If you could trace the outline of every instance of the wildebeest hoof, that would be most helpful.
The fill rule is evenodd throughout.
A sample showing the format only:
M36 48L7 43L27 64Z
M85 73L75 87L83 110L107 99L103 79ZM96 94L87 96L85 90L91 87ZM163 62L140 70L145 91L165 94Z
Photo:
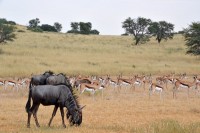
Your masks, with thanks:
M40 128L40 125L37 125L38 128Z
M63 125L64 128L66 128L66 125Z

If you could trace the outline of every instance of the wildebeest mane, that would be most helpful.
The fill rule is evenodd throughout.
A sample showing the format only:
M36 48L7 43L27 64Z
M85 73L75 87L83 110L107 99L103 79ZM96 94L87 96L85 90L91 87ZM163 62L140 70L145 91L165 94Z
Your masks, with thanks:
M62 73L60 73L56 75L62 75L66 77L66 74Z
M48 74L53 75L55 73L53 71L49 70L50 71L46 71L42 74L45 75L46 73L50 73Z
M78 108L81 108L79 102L78 97L74 91L73 89L70 89L72 96L73 97L76 104ZM71 115L69 111L68 110L66 116L68 120L71 125L74 125L72 117L72 113ZM67 101L71 104L68 106L73 106L73 103L75 103L71 101ZM82 117L81 120L79 121L81 124L82 120ZM71 98L70 100L72 100ZM79 125L79 124L78 123L78 125Z

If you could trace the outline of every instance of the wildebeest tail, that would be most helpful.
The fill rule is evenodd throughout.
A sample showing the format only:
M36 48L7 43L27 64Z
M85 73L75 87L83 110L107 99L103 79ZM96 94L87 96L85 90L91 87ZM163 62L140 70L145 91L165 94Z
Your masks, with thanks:
M25 109L26 107L26 112L28 113L30 111L31 103L32 89L30 87L29 92L28 100L26 104L26 105Z

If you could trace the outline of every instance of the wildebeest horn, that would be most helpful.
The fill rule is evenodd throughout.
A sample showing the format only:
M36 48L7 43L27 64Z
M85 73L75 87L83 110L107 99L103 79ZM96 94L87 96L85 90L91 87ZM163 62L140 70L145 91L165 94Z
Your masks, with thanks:
M86 105L85 105L80 108L76 108L77 111L81 111Z
M85 105L81 107L80 110L81 110L87 105Z

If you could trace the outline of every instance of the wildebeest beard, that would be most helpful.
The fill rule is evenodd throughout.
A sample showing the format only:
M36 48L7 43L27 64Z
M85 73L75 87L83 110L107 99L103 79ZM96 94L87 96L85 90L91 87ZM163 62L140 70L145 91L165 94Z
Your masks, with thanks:
M77 126L81 125L82 121L82 111L72 111L72 115L69 110L68 112L67 110L67 112L66 116L69 121L70 125L73 126L73 125Z
M74 104L76 104L70 97L69 95L69 97L65 103L68 108L66 116L69 121L69 122L71 126L74 125L79 126L82 122L82 109L80 109L79 105L78 108L73 108L78 106L74 106Z

